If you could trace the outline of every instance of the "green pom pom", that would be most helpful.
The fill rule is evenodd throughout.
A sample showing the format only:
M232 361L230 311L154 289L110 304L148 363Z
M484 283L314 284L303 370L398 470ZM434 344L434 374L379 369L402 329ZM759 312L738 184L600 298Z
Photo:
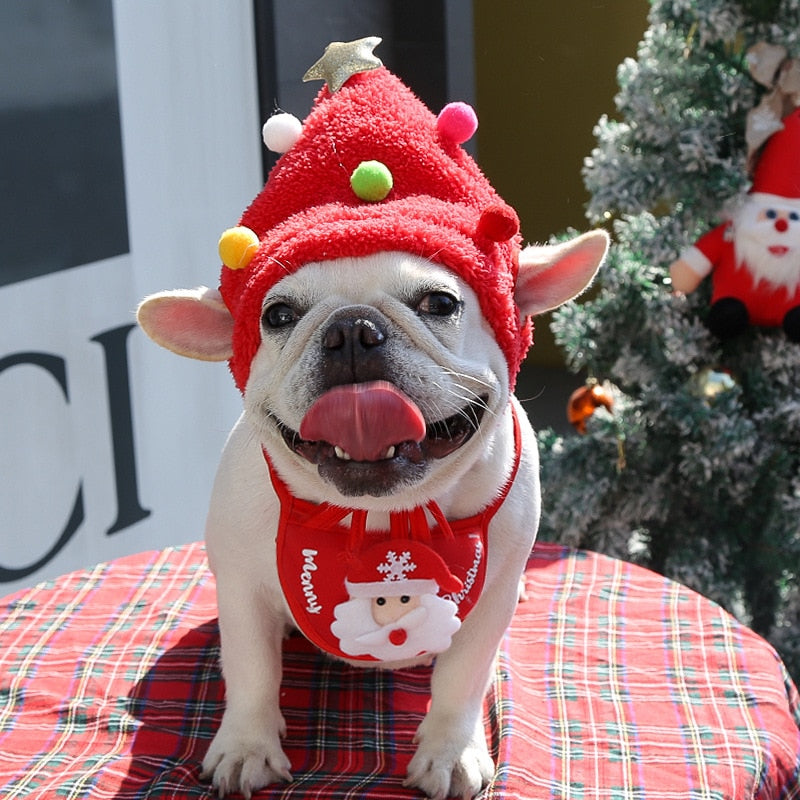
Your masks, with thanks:
M353 172L350 179L351 186L354 192L360 199L371 202L377 202L383 200L389 193L393 186L393 178L389 169L382 163L378 161L364 161Z

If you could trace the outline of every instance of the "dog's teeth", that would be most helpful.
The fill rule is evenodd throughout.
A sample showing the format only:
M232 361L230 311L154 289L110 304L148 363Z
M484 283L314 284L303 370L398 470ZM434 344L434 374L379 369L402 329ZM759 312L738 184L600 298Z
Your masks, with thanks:
M334 448L334 452L336 457L341 460L348 461L352 460L352 456L347 452L343 450L340 446L336 445ZM394 457L396 453L396 446L390 446L380 455L380 459L390 459Z

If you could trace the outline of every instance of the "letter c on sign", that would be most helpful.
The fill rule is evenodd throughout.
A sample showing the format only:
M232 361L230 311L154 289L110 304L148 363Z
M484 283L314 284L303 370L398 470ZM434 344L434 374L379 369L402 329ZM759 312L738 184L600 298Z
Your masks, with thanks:
M71 512L63 529L55 543L43 556L33 563L19 568L11 568L0 565L0 583L21 579L35 572L57 555L73 536L84 520L84 508L81 482L79 483ZM66 363L63 358L51 354L35 352L21 352L0 359L0 373L15 366L22 365L33 365L43 369L52 375L60 387L67 402L69 402L66 375Z

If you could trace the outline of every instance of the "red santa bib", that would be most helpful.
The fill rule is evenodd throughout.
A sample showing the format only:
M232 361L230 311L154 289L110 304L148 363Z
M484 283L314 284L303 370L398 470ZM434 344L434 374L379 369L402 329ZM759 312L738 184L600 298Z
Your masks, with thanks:
M482 511L468 518L448 521L434 501L411 510L391 512L389 530L366 530L366 511L327 504L316 504L293 496L264 452L271 480L281 505L277 536L277 559L280 582L295 622L303 634L323 651L342 658L386 663L444 651L481 594L485 578L489 523L506 498L520 463L521 441L518 418L512 406L515 450L513 468L499 496Z

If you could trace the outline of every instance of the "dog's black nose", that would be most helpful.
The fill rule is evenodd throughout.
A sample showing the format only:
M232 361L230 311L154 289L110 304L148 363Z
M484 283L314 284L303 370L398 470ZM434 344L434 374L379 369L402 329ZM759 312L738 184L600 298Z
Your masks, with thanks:
M383 345L388 339L388 320L376 310L363 305L340 310L328 322L321 335L322 354L322 371L326 384L330 386L346 383L385 379L387 372Z
M370 349L383 343L386 338L385 332L372 320L359 317L355 318L347 318L334 321L324 332L322 342L324 347L329 350L335 350L344 349L355 354L360 349Z

